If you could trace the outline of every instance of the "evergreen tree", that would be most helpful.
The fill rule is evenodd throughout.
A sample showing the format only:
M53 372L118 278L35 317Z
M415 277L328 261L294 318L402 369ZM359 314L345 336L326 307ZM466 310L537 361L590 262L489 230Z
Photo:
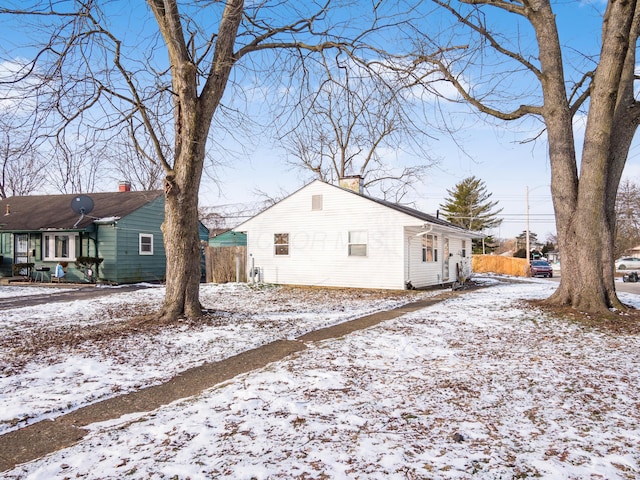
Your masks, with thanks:
M547 242L542 248L541 252L546 256L547 253L552 252L555 250L555 245L551 242Z
M468 230L480 232L500 225L502 221L498 216L502 209L494 210L499 202L490 200L492 194L487 192L485 183L473 175L461 181L452 189L447 190L449 196L445 200L440 206L441 211L446 220ZM473 243L473 253L482 252L482 241L475 239ZM485 251L487 244L491 237L486 237L485 242Z
M538 244L538 241L537 234L534 232L529 231L529 240L530 246L534 246ZM525 229L522 233L516 236L516 239L520 245L524 245L526 242L526 238L527 234Z

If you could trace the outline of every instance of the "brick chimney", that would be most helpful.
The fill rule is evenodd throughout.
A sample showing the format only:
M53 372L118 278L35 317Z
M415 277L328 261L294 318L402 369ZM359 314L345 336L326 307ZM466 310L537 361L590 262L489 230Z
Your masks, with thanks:
M120 182L119 183L119 192L130 192L131 190L131 183L127 181L122 181Z
M346 176L339 179L339 187L346 189L351 190L359 194L363 194L363 182L364 180L362 176L358 175L351 176Z

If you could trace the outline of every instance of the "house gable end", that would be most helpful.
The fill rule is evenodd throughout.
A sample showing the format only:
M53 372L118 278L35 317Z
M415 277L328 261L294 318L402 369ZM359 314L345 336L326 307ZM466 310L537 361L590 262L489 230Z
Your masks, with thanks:
M430 224L441 227L450 232L470 238L475 237L480 237L483 235L476 232L469 231L445 220L409 207L397 204L358 193L348 189L337 186L319 180L315 180L301 188L279 202L269 207L233 229L235 231L242 231L248 225L263 215L267 215L273 210L286 209L288 200L295 196L296 197L308 192L309 211L321 211L327 208L323 205L322 209L318 210L313 207L320 200L312 198L320 194L344 196L343 198L352 200L358 198L357 202L361 201L366 202L386 208L405 216L408 222L417 221Z

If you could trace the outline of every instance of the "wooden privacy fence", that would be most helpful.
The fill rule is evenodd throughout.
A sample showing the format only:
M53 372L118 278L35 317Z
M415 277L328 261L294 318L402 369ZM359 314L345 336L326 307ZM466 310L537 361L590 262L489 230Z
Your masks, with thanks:
M211 283L246 282L247 275L246 272L246 246L222 247L214 247L206 246L204 250L205 256L206 278L206 282Z
M529 272L529 265L526 259L524 258L507 257L495 255L474 255L472 257L472 271L476 273L493 273L517 276L528 276Z

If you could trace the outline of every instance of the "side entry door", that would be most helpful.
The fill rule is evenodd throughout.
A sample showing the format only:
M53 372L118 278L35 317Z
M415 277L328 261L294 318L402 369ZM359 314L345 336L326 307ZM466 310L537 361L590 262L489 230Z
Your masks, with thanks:
M449 280L450 271L449 264L450 259L449 248L449 238L445 237L443 239L443 258L442 273L443 281L445 282Z

